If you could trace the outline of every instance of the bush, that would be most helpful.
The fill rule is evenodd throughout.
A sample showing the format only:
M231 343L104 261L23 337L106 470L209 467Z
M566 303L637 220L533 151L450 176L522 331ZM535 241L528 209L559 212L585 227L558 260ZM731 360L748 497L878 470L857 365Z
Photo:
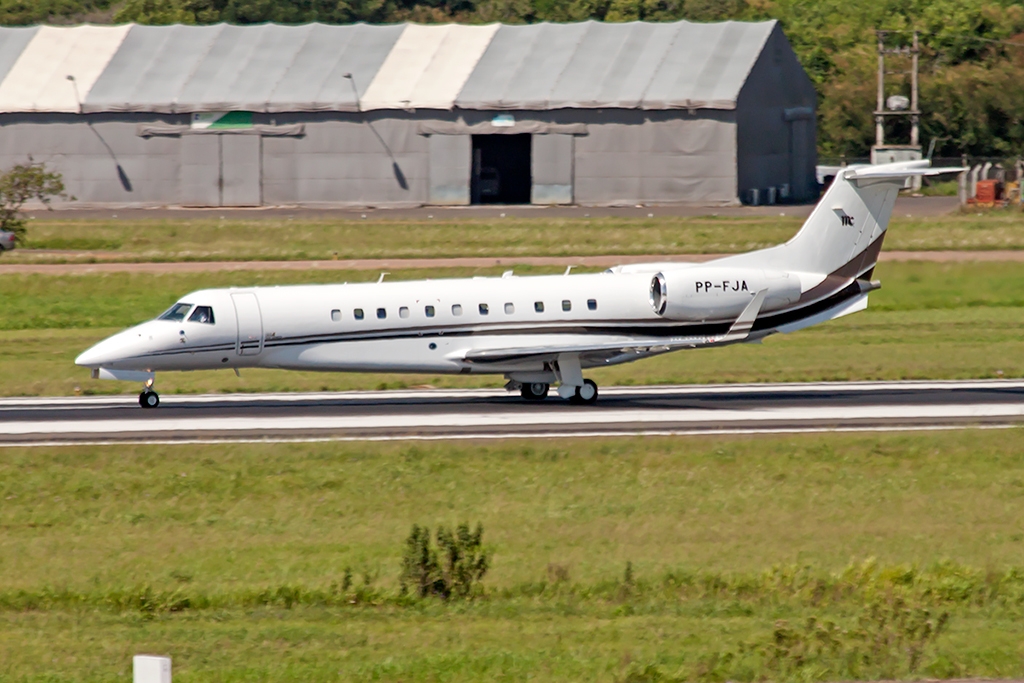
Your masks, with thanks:
M810 617L798 624L782 619L776 621L773 628L764 640L741 644L734 650L714 651L694 662L679 675L670 675L654 665L632 668L622 683L681 683L686 680L713 683L726 680L760 680L783 681L806 680L889 680L912 679L917 675L927 651L947 628L950 614L946 611L933 612L924 599L896 591L885 594L875 596L867 602L851 627L845 628L828 618Z
M490 562L482 547L482 526L478 523L475 532L471 532L468 524L462 523L453 532L442 525L438 528L436 536L436 549L432 547L429 528L414 525L406 541L402 564L401 585L403 594L413 591L420 597L437 596L447 600L453 597L469 597L486 573Z

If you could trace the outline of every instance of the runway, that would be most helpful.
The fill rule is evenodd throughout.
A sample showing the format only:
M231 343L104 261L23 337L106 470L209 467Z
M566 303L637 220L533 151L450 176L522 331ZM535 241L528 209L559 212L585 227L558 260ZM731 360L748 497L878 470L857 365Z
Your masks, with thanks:
M159 409L141 410L134 396L0 399L0 446L53 445L154 442L191 443L265 441L538 438L616 435L655 435L774 433L819 431L920 430L966 427L1006 428L1024 424L1024 380L977 381L773 384L696 386L604 387L597 406L575 406L554 397L534 404L499 389L465 390L416 390L364 392L228 395L164 395Z

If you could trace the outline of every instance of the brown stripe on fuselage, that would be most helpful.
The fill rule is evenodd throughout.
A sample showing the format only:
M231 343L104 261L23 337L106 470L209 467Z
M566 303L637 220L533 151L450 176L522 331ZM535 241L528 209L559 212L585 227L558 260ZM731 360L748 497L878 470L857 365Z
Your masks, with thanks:
M850 261L826 276L822 282L802 294L796 303L797 307L802 304L832 295L846 286L850 281L863 273L868 269L873 270L881 250L883 241L886 233L884 232L865 249L853 257Z

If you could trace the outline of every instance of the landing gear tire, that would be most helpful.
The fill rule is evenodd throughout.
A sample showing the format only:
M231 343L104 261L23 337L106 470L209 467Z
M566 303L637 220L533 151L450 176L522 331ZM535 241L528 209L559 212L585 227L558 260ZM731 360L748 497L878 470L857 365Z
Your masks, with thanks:
M544 399L547 397L549 390L549 385L545 383L524 383L521 388L521 394L522 398L528 401L539 401Z
M150 389L146 389L139 394L139 403L142 408L146 409L150 409L158 407L160 402L159 395L154 391Z
M598 394L598 388L596 382L586 378L583 385L576 388L575 394L569 399L571 403L579 405L591 405L597 402Z

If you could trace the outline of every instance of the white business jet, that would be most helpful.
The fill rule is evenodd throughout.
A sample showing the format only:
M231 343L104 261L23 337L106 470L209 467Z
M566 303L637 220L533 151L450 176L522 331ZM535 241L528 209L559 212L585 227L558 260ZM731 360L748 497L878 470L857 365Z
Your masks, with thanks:
M92 369L93 378L146 382L138 401L145 409L159 406L159 395L153 390L154 372L258 367L297 370L464 374L502 374L525 400L543 400L554 383L560 397L583 405L596 402L598 386L582 374L589 368L610 366L673 351L758 341L776 332L790 332L865 309L868 293L881 285L870 280L898 192L908 177L954 172L962 169L934 169L922 161L873 166L852 166L841 171L796 236L782 245L699 264L665 263L619 266L598 274L516 277L510 271L499 277L376 283L213 289L190 292L159 317L112 336L80 354L75 363Z

